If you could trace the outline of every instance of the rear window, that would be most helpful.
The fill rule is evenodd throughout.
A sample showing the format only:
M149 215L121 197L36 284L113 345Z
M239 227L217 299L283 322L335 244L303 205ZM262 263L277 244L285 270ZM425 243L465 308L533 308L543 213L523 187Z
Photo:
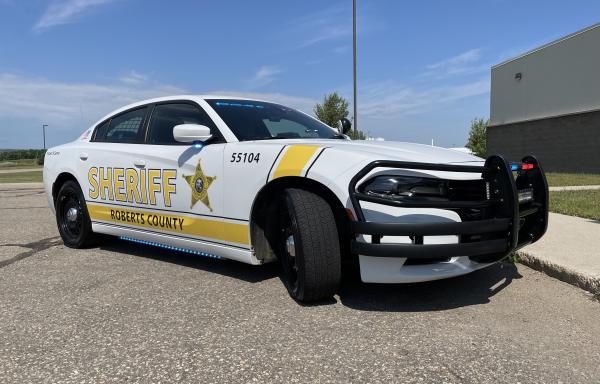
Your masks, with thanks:
M123 113L112 118L110 122L104 123L98 127L98 133L96 134L95 141L118 143L138 143L142 142L142 128L143 122L146 112L146 107L145 107Z

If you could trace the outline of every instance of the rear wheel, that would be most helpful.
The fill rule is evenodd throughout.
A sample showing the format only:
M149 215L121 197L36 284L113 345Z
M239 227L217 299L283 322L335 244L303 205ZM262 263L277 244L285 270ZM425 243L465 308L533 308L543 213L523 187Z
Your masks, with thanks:
M55 205L57 225L61 237L65 245L72 248L81 248L91 245L95 242L96 238L91 228L91 222L83 194L78 184L71 180L67 180L61 187L58 193Z
M281 232L278 255L283 269L283 279L289 293L294 299L306 302L330 298L337 292L340 282L341 274L340 247L337 227L334 215L330 206L324 199L313 193L299 189L287 189L280 210L280 224Z

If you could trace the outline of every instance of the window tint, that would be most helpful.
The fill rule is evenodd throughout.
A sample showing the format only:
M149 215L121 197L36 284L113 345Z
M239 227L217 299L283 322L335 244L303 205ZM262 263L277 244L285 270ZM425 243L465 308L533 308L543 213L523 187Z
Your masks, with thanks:
M222 100L206 100L219 115L240 141L275 139L304 138L308 139L329 138L340 138L336 131L330 127L296 110L277 104L264 102L232 99Z
M278 121L272 121L268 119L262 119L263 123L266 127L272 136L276 138L308 138L312 137L319 138L318 131L309 129L305 126L299 123L286 119L282 119Z
M194 124L205 125L211 129L211 134L216 137L220 137L215 125L205 111L194 105L185 103L171 103L169 104L162 104L156 105L152 113L149 129L147 142L150 144L175 145L184 144L176 141L173 136L173 127L180 124Z
M98 125L92 138L92 141L100 141L105 137L107 128L108 128L110 121L110 119L103 123L99 125Z
M110 124L104 136L99 141L119 143L133 143L140 142L140 136L143 120L145 115L146 107L139 109L124 113L111 119Z

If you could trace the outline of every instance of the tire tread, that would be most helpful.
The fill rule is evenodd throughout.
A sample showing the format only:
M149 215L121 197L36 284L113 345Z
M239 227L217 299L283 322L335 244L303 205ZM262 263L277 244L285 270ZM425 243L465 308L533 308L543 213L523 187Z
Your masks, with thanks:
M300 237L299 241L304 259L304 283L299 295L298 299L302 301L313 301L332 297L338 290L341 277L341 266L340 247L337 226L333 212L330 205L323 198L316 194L302 189L289 189L288 194L293 204Z

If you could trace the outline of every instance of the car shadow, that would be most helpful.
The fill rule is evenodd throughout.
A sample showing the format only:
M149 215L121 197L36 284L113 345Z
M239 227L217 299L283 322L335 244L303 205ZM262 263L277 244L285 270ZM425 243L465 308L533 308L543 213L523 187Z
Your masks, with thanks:
M357 310L368 311L395 312L417 312L446 310L455 308L488 303L492 297L510 285L513 280L522 277L514 264L507 262L501 262L477 271L461 276L447 279L428 282L404 284L364 284L356 273L344 279L339 295L340 301L343 305Z
M331 305L339 302L346 307L361 311L404 312L438 311L473 305L489 303L490 298L509 286L512 281L522 277L513 263L501 262L478 271L458 277L431 282L404 284L366 284L360 280L358 267L354 266L344 269L344 277L337 298L313 303L299 303L305 307ZM100 249L164 262L214 273L251 283L258 283L274 278L280 278L280 269L278 263L256 266L225 259L213 259L129 242L109 237L101 244Z
M252 265L225 259L216 259L175 251L169 250L147 245L136 244L115 238L107 238L99 248L103 250L156 260L164 262L214 273L244 281L250 283L258 283L278 276L279 272L278 265L273 263L261 266Z

